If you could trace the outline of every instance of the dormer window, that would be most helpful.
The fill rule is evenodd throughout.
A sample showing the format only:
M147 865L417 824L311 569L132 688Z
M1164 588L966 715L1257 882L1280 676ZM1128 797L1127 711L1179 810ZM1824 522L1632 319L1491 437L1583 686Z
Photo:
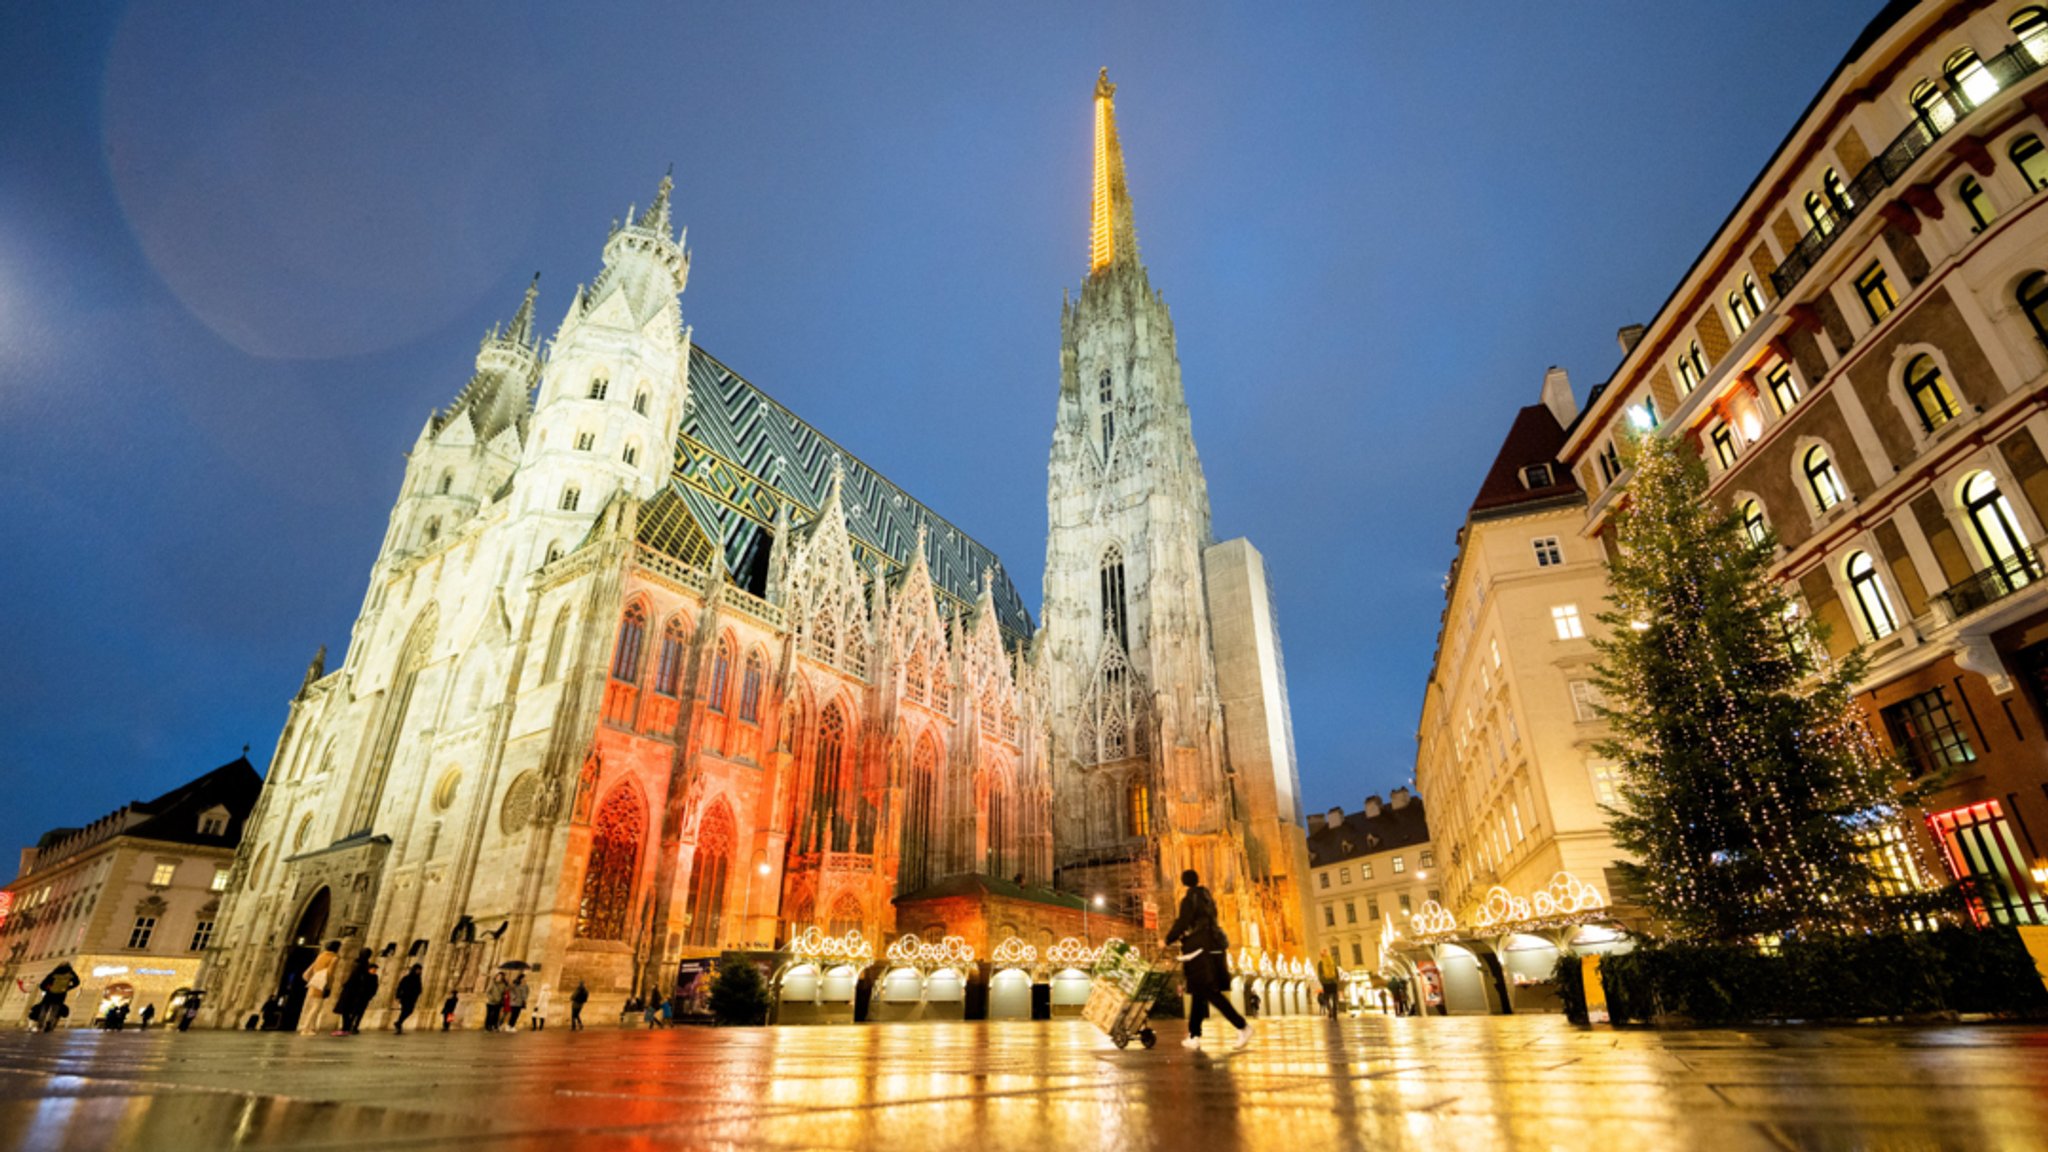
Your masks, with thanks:
M229 811L223 806L215 806L200 815L198 831L201 836L225 836L229 822Z
M1551 464L1541 463L1528 466L1523 469L1522 477L1525 488L1533 490L1551 486L1554 482Z

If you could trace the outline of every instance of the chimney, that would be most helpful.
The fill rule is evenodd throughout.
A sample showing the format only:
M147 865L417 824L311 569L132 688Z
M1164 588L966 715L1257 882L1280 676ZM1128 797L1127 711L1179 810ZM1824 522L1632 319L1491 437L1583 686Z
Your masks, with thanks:
M1343 819L1343 810L1339 807L1333 807L1327 811L1325 819L1326 829L1335 829L1341 826Z
M1390 807L1397 810L1405 808L1412 798L1410 790L1405 787L1394 789L1390 795Z
M40 849L34 845L20 849L19 869L17 875L17 879L29 875L34 868Z
M1368 818L1378 817L1382 810L1382 801L1378 795L1369 795L1365 800L1364 812Z
M1545 371L1540 401L1551 411L1561 427L1568 427L1576 416L1578 411L1566 369L1556 366L1552 366Z
M1631 324L1618 329L1617 338L1625 358L1642 339L1646 332L1646 326L1639 324Z

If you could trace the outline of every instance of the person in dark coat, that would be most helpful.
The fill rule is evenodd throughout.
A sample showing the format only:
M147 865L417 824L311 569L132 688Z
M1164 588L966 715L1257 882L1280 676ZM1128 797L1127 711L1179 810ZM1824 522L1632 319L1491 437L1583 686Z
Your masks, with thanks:
M445 1033L451 1029L459 1008L459 991L451 989L442 1007L442 1029Z
M355 966L343 984L334 1008L341 1021L341 1027L335 1031L334 1036L359 1034L361 1018L372 1002L378 985L378 981L372 950L365 948L360 951Z
M1217 907L1210 892L1201 885L1198 873L1191 868L1180 875L1187 891L1180 901L1176 919L1164 939L1169 946L1178 945L1186 985L1191 1002L1185 1048L1199 1048L1203 1023L1212 1008L1238 1030L1232 1048L1243 1049L1252 1039L1252 1026L1240 1015L1224 993L1230 980L1225 958L1230 944L1217 919Z
M155 1004L145 1005L139 1016L139 1027L145 1031L153 1021L155 1014Z
M571 1007L571 1015L570 1026L572 1031L583 1029L582 1011L589 998L589 993L586 984L580 980L570 999Z
M402 1035L404 1022L412 1015L423 992L422 965L416 963L411 965L405 975L400 978L395 990L395 999L399 1007L399 1013L394 1025L394 1031Z
M38 986L43 995L31 1014L41 1032L53 1031L68 1013L65 1001L70 991L78 986L80 981L73 967L67 961L53 969Z

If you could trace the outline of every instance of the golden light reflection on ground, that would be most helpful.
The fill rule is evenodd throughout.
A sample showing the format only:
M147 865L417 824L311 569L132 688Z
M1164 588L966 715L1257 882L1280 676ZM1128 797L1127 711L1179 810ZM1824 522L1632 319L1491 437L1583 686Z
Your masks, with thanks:
M957 1023L770 1029L329 1037L237 1033L0 1035L0 1149L621 1148L1051 1149L1338 1148L1486 1150L1516 1148L1762 1149L1856 1147L2039 1149L2048 1126L2048 1028L2023 1026L1644 1033L1578 1030L1553 1017L1265 1021L1254 1049L1237 1056L1182 1051L1178 1026L1167 1021L1159 1049L1118 1051L1085 1023Z

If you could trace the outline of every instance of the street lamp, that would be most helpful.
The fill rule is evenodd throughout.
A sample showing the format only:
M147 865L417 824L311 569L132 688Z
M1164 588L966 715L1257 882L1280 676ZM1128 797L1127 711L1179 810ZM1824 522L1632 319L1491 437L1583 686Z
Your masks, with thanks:
M1091 907L1099 909L1105 906L1106 900L1104 896L1098 893L1092 896L1089 902L1084 905L1084 936L1092 947L1092 933L1089 919Z
M751 919L751 903L753 884L746 885L743 900L743 913L742 920L743 926L748 935L747 945L752 946L757 943ZM772 874L771 866L764 859L757 863L757 873L764 878Z

